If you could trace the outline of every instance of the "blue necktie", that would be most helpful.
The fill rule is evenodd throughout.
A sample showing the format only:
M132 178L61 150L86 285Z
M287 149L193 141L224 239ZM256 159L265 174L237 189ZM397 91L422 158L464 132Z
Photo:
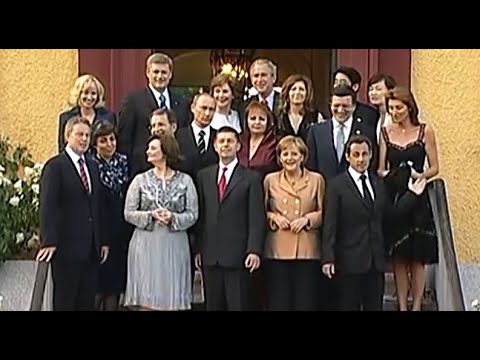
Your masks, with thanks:
M162 93L159 98L160 102L160 109L165 109L167 108L165 96Z

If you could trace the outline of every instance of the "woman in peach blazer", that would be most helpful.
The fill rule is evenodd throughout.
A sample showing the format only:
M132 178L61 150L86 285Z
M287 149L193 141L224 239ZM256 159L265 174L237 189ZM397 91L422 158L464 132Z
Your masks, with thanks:
M264 181L265 198L269 228L264 251L268 301L268 311L315 311L318 303L318 281L320 265L320 239L319 230L322 220L322 211L325 188L325 182L321 174L307 170L304 166L308 158L308 148L300 137L286 136L277 144L277 158L283 170L267 175Z

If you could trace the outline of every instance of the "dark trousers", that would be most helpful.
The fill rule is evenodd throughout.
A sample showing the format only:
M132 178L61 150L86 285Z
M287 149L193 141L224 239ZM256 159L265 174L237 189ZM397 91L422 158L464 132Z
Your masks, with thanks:
M339 306L341 311L383 311L384 280L384 274L372 268L368 273L360 274L345 274L339 273L338 276L337 281L339 293Z
M265 264L266 278L268 298L267 303L267 310L272 311L314 311L318 309L318 291L319 261L315 260L268 260Z
M339 308L338 303L338 291L337 280L338 280L335 276L330 280L322 271L321 267L319 267L318 283L317 283L319 295L318 296L318 311L338 311Z
M250 273L245 269L231 269L218 266L206 266L203 270L205 294L206 306L206 311L247 311L249 303Z
M90 261L68 261L53 258L51 266L53 285L53 311L95 311L95 297L97 290L97 286L99 266L98 261L88 260Z
M267 294L264 267L262 266L251 274L251 282L249 294L250 298L249 311L265 311L266 309Z

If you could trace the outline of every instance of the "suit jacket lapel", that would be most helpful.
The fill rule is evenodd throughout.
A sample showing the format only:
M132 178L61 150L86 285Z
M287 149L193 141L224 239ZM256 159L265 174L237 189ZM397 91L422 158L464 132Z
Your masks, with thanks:
M87 195L93 195L97 188L97 184L96 180L97 178L97 169L95 163L90 159L86 157L86 165L89 173L90 181L90 193Z
M308 171L309 170L305 169L303 178L299 181L299 183L294 186L291 185L287 180L285 176L285 172L281 171L279 175L279 186L280 188L288 193L293 196L298 196L298 192L302 190L308 186L309 177L308 175Z
M326 126L322 128L327 132L324 136L323 138L328 139L328 140L325 145L330 160L335 167L337 167L339 163L337 157L334 143L333 132L333 120L329 120L326 125Z
M373 192L374 200L374 210L376 211L380 203L378 188L379 186L378 182L378 178L369 173L369 177Z
M189 126L188 131L190 142L192 147L192 151L196 153L198 153L197 148L197 140L196 140L194 132L192 126Z
M219 165L217 165L210 168L208 178L208 183L207 194L211 194L211 199L214 199L213 203L214 203L213 213L218 214L219 202L218 185L217 181L217 177L219 169Z
M238 163L235 168L227 185L224 196L223 201L229 196L232 191L240 181L243 177L243 172L241 167ZM218 172L218 165L217 167L217 174Z
M150 113L159 108L158 103L153 93L150 89L151 88L147 87L145 95L146 102L148 107L150 111Z
M171 109L175 111L179 107L180 101L179 103L178 96L176 94L169 90L168 89L170 98L170 103Z
M364 135L362 131L362 127L361 125L363 121L360 117L358 117L354 116L351 129L349 136L349 138L354 135Z
M274 99L273 108L273 112L277 117L281 112L280 110L281 106L280 94L278 94L274 89Z

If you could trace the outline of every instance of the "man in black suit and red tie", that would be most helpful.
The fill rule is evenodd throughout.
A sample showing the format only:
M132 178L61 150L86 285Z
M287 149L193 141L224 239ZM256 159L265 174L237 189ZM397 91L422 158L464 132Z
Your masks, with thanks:
M177 119L177 128L188 126L190 122L189 104L187 99L169 89L168 87L173 74L173 61L168 55L160 53L154 53L147 59L146 68L146 75L148 79L148 86L144 89L133 92L126 97L123 102L119 113L118 124L118 147L120 152L128 156L130 165L132 179L138 173L148 169L151 166L147 163L146 154L146 144L147 140L150 135L149 122L153 110L166 108L173 111Z
M200 216L196 230L198 241L195 261L198 268L203 270L206 304L206 311L247 311L249 304L249 292L251 284L251 274L259 268L266 234L266 215L261 177L257 173L238 164L237 154L241 147L238 133L232 127L223 127L217 130L214 142L215 149L220 159L219 163L201 170L198 175L199 212Z
M106 230L108 226L103 220L104 212L103 207L105 203L97 167L85 154L90 144L90 122L86 119L78 116L70 119L65 128L66 147L60 154L52 158L46 163L42 172L40 183L40 227L42 246L37 255L37 260L51 262L53 285L53 311L93 311L97 286L98 266L107 260L109 249L109 237Z
M352 137L346 145L346 158L349 164L348 169L327 184L325 203L325 213L322 242L322 271L329 279L336 278L336 284L338 288L339 310L344 311L381 311L383 307L384 281L384 274L386 263L386 255L383 231L383 221L385 217L393 217L397 214L408 211L416 202L416 197L424 191L426 180L410 181L408 192L393 205L388 198L383 181L376 176L375 172L368 170L372 155L372 144L368 138L360 135Z

